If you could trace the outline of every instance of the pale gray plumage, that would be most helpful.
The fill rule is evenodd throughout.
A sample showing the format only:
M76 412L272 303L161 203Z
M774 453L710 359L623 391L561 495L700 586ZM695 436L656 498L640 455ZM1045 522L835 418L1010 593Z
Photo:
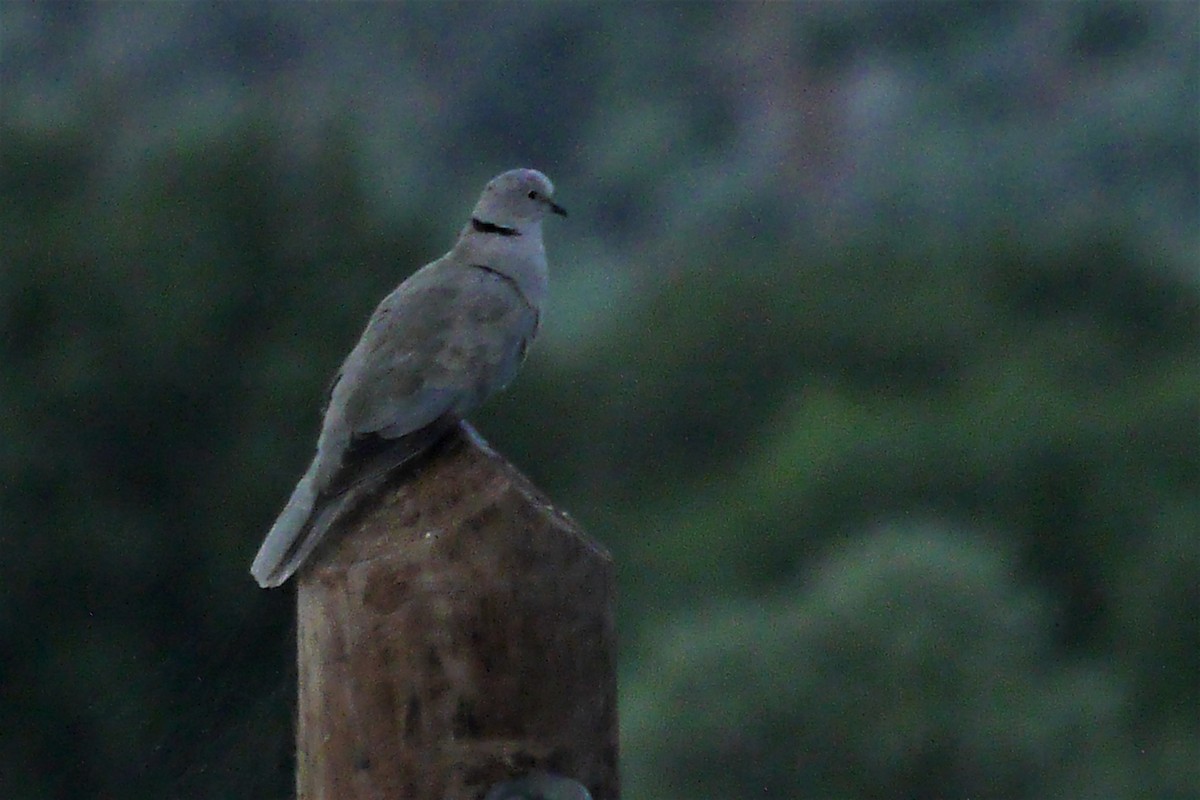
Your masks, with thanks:
M334 523L385 480L388 474L428 448L489 396L505 387L514 377L537 330L547 287L547 265L540 224L547 213L566 214L553 200L553 185L540 171L518 168L501 174L488 183L452 250L413 274L381 302L360 339L341 366L329 400L314 459L263 542L250 571L263 588L281 585L306 561Z

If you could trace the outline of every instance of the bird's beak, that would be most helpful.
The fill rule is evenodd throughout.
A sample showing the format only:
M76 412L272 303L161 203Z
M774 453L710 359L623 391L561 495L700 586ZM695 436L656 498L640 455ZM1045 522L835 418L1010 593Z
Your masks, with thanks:
M563 217L567 217L568 215L567 211L562 207L552 201L547 200L550 209L553 213Z

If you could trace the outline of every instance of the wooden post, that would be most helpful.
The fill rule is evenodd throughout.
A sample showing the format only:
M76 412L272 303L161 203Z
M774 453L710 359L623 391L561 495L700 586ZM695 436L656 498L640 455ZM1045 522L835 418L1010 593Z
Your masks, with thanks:
M467 430L459 429L334 533L333 540L298 577L299 710L297 768L298 800L480 800L490 785L536 768L578 779L599 800L618 800L613 564L608 553L557 510L520 473Z

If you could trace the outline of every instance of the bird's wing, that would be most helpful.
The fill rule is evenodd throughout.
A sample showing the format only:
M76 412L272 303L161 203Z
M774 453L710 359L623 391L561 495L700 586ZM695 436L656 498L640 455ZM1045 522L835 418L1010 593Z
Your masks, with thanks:
M294 573L322 541L330 527L381 486L390 473L427 450L492 393L504 387L515 374L538 325L537 311L524 300L514 283L491 270L452 264L444 259L416 273L383 301L374 313L363 335L344 363L332 389L318 454L259 550L251 571L262 586L278 586Z
M462 417L477 408L489 395L503 388L514 377L537 326L537 312L525 300L514 283L498 272L482 267L459 265L444 260L415 275L379 305L360 342L348 358L333 394L351 438L372 435L397 440L425 427L446 414Z
M342 426L341 451L330 454L329 470L319 477L317 507L348 492L378 485L390 472L424 452L493 393L503 388L514 377L537 326L537 311L524 299L515 283L495 271L442 259L411 277L378 306L361 339L344 364L327 413L327 426Z

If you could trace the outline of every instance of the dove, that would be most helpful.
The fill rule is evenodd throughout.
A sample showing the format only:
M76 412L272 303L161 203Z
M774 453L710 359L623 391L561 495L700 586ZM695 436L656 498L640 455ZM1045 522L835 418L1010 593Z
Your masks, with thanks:
M313 459L264 540L252 564L250 572L262 588L279 587L302 567L335 524L382 484L389 475L425 451L513 379L539 329L549 279L541 224L547 214L567 215L553 200L554 186L544 174L532 169L514 169L496 176L486 186L451 251L412 274L382 300L334 379Z

